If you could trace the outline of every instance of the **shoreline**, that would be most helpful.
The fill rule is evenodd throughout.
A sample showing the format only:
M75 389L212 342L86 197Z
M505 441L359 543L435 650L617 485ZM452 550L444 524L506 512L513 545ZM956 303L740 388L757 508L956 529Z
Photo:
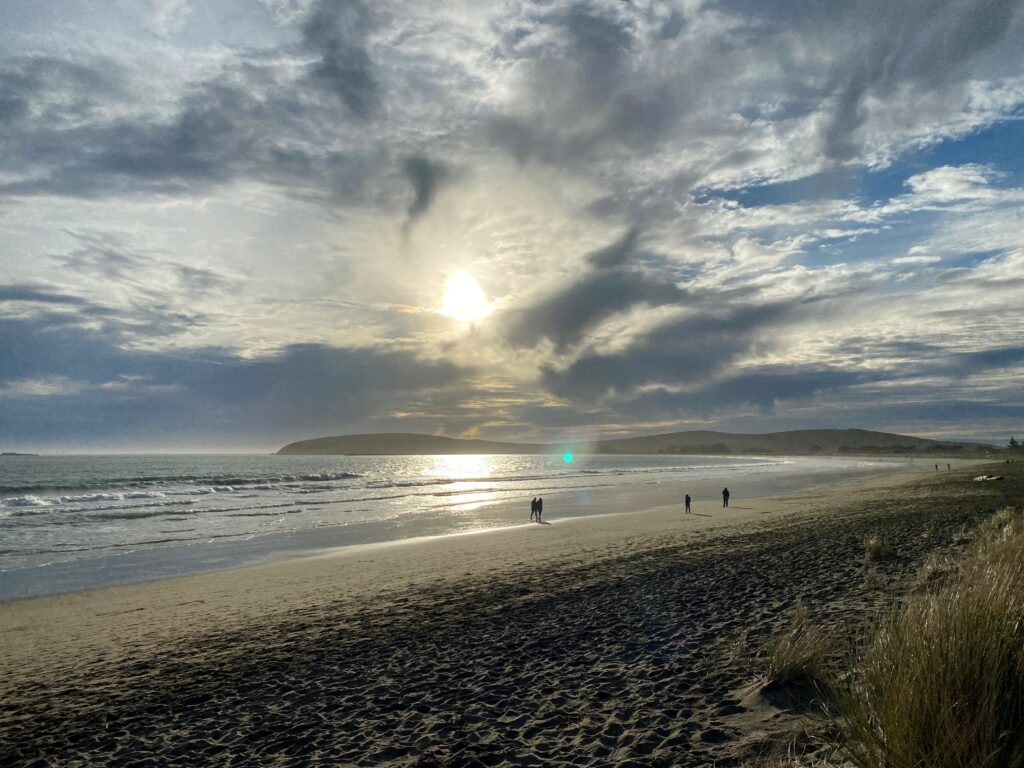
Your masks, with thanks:
M653 763L733 765L761 731L741 719L754 714L735 692L756 677L756 641L784 621L797 600L848 638L877 610L890 602L927 551L948 541L1005 495L999 484L973 483L974 468L946 474L920 472L833 484L803 495L737 501L729 517L685 519L677 506L521 526L474 536L449 536L410 544L394 543L235 570L1 604L0 762L17 764L29 753L59 762L116 762L130 754L170 765L238 761L302 766L314 759L357 765L504 765ZM890 589L878 593L862 588L862 537L875 530L900 542L901 558L883 565ZM791 721L773 711L772 728Z
M144 640L153 613L167 613L190 626L188 634L217 616L220 629L233 619L263 618L348 597L354 592L364 598L468 577L472 573L491 575L511 562L529 561L539 567L545 562L565 560L581 550L596 556L614 556L624 550L635 551L653 547L659 537L684 535L695 540L766 515L800 511L823 496L903 485L930 475L919 472L893 470L817 484L798 494L735 499L727 512L716 506L710 517L695 503L696 515L684 516L680 503L577 516L551 518L542 525L530 523L438 535L309 550L299 556L203 572L0 601L0 644L11 658L27 645L31 656L37 647L107 636L106 644L117 645L121 636L131 636L133 644ZM173 634L160 620L162 641ZM449 567L452 562L460 563L459 577ZM146 619L136 624L132 616L144 614ZM109 621L112 616L129 617L126 621ZM71 624L72 633L57 630Z
M526 516L523 500L500 498L478 502L453 503L450 520L438 516L358 520L342 525L204 539L161 546L117 548L83 557L0 571L0 604L10 601L235 570L318 556L323 551L447 536L486 533L519 526ZM916 458L881 459L867 457L855 460L868 462L873 466L796 468L793 472L757 471L733 477L724 471L688 481L634 483L546 492L548 520L597 517L622 511L639 512L663 506L682 505L682 494L691 493L697 508L710 502L717 507L719 484L728 483L741 497L749 494L761 498L807 492L839 482L930 471Z

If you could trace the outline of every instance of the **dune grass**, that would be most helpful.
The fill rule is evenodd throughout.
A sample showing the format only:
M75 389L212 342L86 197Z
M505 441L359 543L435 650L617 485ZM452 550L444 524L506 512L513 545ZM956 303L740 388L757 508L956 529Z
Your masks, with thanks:
M949 583L910 602L883 625L867 647L843 703L844 750L853 765L867 767L999 768L1024 765L1024 526L1017 513L1004 510L979 528L969 555Z
M865 568L864 577L862 583L862 587L866 590L874 591L883 589L887 584L877 568L872 566Z
M895 548L877 534L868 535L864 540L864 556L865 562L875 562L882 560L894 558L897 554Z
M789 626L769 639L762 648L761 656L764 660L764 683L771 685L786 685L796 683L823 683L826 678L825 661L831 645L831 637L810 622L806 608L801 604L794 609Z

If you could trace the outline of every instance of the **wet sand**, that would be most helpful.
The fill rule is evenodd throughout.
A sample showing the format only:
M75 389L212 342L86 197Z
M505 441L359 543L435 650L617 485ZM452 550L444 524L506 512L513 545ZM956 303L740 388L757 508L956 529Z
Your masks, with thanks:
M848 641L904 589L927 551L953 542L959 529L1006 502L1019 486L1020 465L1012 465L1013 476L1004 484L971 482L978 470L914 474L841 483L796 497L750 500L734 497L729 511L698 506L688 519L676 506L470 535L348 549L301 560L198 576L0 604L0 765L305 765L317 762L334 765L734 765L803 730L805 718L756 693L757 648L801 601L814 619ZM896 542L901 557L877 566L884 589L864 586L863 536L876 531Z

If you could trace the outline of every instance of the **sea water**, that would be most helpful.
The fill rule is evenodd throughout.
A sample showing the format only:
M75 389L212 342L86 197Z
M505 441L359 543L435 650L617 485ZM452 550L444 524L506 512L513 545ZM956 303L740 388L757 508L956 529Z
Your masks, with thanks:
M0 458L0 600L231 567L335 547L430 535L444 535L525 523L531 497L544 496L547 519L616 511L599 502L604 491L634 491L638 500L658 488L664 498L679 497L700 480L749 485L755 479L806 477L833 470L868 470L878 463L853 459L781 458L776 457L471 455L467 456L7 456Z

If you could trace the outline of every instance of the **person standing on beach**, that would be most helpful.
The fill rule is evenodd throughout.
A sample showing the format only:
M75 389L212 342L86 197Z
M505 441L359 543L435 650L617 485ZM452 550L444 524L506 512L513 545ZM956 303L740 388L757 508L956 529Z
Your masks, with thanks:
M537 497L534 497L531 502L531 507L530 518L532 522L537 515L538 509L538 502Z
M685 514L691 514L691 498L689 494L685 494Z
M537 521L538 523L542 522L543 500L541 496L537 500Z
M728 488L724 487L722 492L723 504L723 508L727 508L729 505L730 492Z

